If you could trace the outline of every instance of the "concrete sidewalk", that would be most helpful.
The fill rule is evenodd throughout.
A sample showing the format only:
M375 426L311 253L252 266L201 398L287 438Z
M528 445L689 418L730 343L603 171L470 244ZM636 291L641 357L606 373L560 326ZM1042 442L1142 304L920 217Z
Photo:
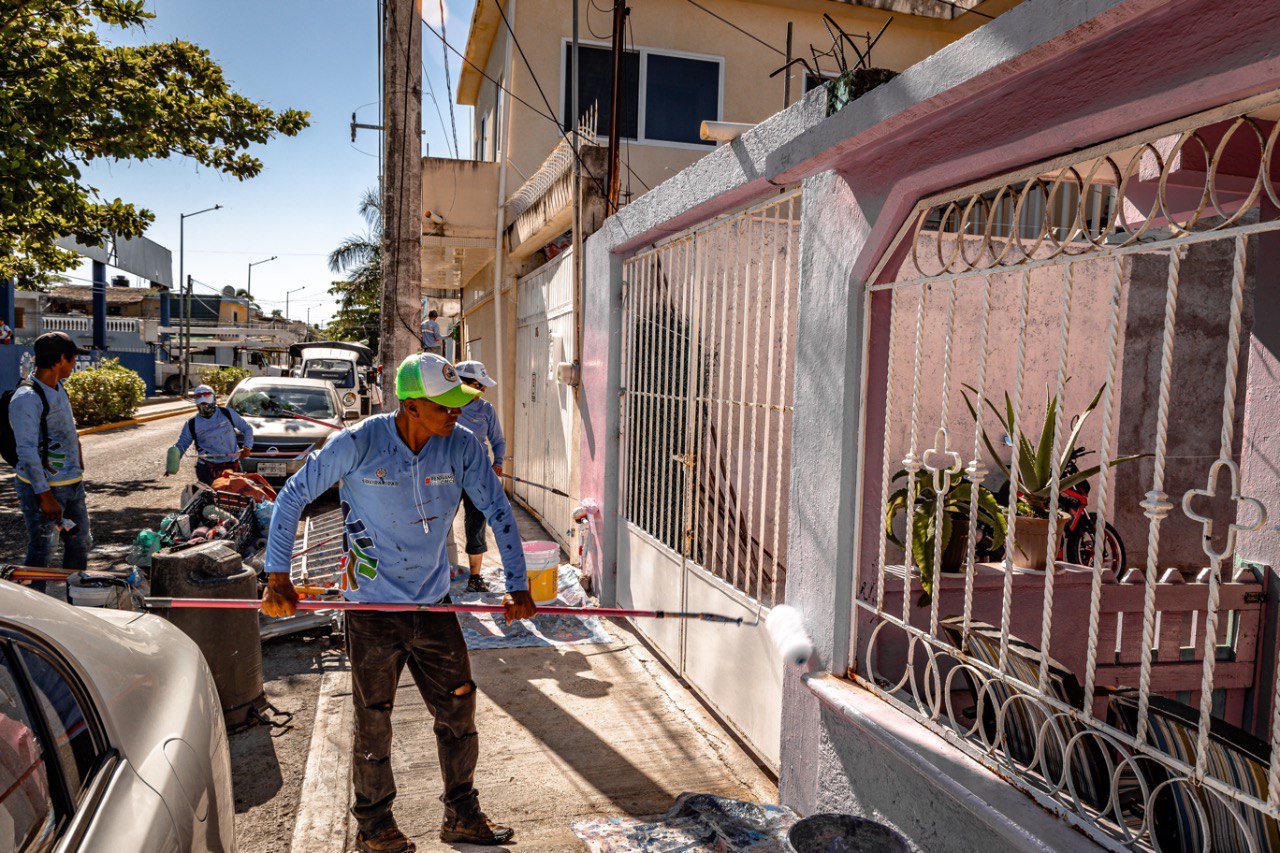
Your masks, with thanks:
M682 791L706 792L757 802L776 803L776 786L623 623L610 624L611 644L474 651L470 654L479 694L478 716L482 752L476 782L484 808L493 819L516 828L516 848L541 851L585 849L569 828L570 821L601 817L662 814ZM395 812L401 828L417 842L419 850L461 849L439 842L437 835L442 816L441 780L430 716L406 671L393 717L396 730L393 760L399 792ZM313 752L327 739L326 758L313 754L310 759L318 774L349 779L350 722L347 715L341 739L331 733L312 739ZM528 540L549 538L531 516L517 507L522 535ZM347 819L345 847L340 837L309 849L354 850L355 825ZM304 792L332 787L326 780L308 778ZM327 683L336 691L349 691L348 683L338 677ZM329 704L350 703L349 695L335 695ZM454 532L461 555L461 517ZM497 564L496 552L491 550L485 564ZM330 758L343 763L340 771L329 764ZM349 808L349 784L341 808Z

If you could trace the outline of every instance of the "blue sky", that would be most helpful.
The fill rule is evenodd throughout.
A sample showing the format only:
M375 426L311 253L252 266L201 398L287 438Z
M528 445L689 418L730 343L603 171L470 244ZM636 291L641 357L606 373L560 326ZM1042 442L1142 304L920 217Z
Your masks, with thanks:
M265 309L284 308L285 291L305 287L290 297L290 316L323 322L335 308L326 290L332 278L324 257L345 236L364 229L355 207L363 190L376 184L379 134L361 130L353 147L348 126L353 109L362 123L377 124L376 0L152 0L148 7L156 16L145 33L104 30L101 37L115 44L185 39L209 50L238 92L273 108L309 110L311 126L294 138L279 138L253 152L265 165L259 176L243 183L183 159L137 162L98 162L86 172L86 180L108 198L119 197L154 211L156 219L147 236L174 250L174 278L178 276L179 215L221 203L224 209L187 219L185 272L212 286L245 286L248 263L278 255L279 259L253 268L253 293ZM434 156L447 156L446 138L426 88L433 87L448 121L441 43L424 29L424 142ZM450 0L446 14L449 42L462 50L474 0ZM462 150L469 150L470 108L454 106ZM424 16L435 26L440 16L437 0L425 0ZM450 72L456 89L460 60L452 54ZM89 277L87 266L70 275Z

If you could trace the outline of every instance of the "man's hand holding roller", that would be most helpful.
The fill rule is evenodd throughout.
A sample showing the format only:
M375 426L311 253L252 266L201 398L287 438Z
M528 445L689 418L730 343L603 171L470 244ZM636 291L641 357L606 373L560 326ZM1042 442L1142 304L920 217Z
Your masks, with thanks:
M275 617L286 617L295 615L298 598L298 594L288 573L282 572L273 572L268 574L268 583L261 602L262 612L268 616Z

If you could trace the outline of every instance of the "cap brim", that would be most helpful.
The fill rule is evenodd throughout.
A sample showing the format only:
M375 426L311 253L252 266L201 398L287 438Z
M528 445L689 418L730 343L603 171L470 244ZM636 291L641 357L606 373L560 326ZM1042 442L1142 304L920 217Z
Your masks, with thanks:
M488 388L496 386L496 381L487 376L476 377L475 381L479 381L484 386Z
M426 398L432 402L448 408L463 408L482 392L478 390L465 385L460 385L440 395Z

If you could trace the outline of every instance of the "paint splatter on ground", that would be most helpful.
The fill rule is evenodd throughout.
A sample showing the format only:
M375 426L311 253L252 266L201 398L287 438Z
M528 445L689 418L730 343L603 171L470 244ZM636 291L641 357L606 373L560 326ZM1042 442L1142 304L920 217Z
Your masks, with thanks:
M572 822L571 828L592 853L675 853L679 851L713 851L717 853L770 853L786 850L786 834L798 818L790 809L781 806L756 804L707 794L683 793L663 816L651 819L613 817Z
M542 616L508 625L499 614L459 614L464 636L470 650L588 644L606 644L612 642L598 617ZM505 590L505 575L502 567L485 567L481 573L492 592L486 593L470 593L466 591L468 575L464 568L453 581L450 594L453 601L459 603L500 603ZM592 606L580 583L573 566L562 565L559 571L557 604L572 606Z

